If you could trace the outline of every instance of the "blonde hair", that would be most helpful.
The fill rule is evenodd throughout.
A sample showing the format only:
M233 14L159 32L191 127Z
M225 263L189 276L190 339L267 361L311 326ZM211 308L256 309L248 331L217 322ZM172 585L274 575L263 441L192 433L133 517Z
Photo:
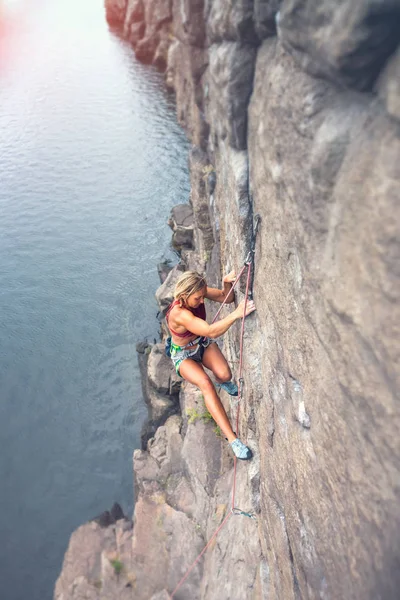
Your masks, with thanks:
M183 302L190 296L194 293L197 292L207 286L206 280L203 276L198 273L194 271L185 271L178 280L175 286L174 293L174 299L180 301L182 306Z

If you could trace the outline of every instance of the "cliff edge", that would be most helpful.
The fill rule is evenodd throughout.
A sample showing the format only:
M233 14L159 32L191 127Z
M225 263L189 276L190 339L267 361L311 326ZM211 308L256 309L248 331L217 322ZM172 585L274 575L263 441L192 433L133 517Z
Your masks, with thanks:
M190 155L192 226L172 220L175 238L179 240L183 267L204 270L211 284L219 284L222 272L240 268L250 248L254 214L262 216L255 251L254 298L258 311L246 320L244 363L244 398L240 415L240 434L256 454L252 463L238 465L237 505L258 517L232 516L174 597L181 600L300 600L396 600L400 583L400 497L399 386L400 260L399 223L400 171L400 1L387 0L106 0L107 18L131 42L138 57L165 70L167 84L176 91L177 117L193 143ZM171 410L144 449L135 451L134 466L139 491L129 549L120 573L111 573L135 600L166 599L228 512L233 475L232 457L206 416L197 390L185 383L179 393L180 411ZM88 585L91 596L78 596L72 583L84 574L78 569L56 589L55 599L126 597L107 595L104 584ZM224 352L237 373L239 329L234 325L224 337ZM156 295L163 311L177 273L173 269ZM153 388L167 389L153 379Z

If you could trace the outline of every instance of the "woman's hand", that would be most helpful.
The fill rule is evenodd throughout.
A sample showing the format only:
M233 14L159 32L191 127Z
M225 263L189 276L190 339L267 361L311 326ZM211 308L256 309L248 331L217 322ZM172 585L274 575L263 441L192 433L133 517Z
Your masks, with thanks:
M232 270L232 271L223 277L223 284L227 283L233 284L236 278L236 274L234 270Z
M243 316L247 316L256 310L255 303L251 300L247 300L246 307L246 311L245 315L243 315L244 311L245 299L243 299L235 310L236 315L237 314L238 318L242 318Z

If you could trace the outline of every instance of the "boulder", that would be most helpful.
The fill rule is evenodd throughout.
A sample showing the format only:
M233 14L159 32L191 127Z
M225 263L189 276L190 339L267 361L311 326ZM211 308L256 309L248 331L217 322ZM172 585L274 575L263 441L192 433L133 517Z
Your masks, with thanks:
M326 78L336 83L359 90L371 90L373 85L389 56L393 53L400 42L400 0L384 0L379 2L375 0L285 0L280 11L278 32L283 43L305 70L313 75Z
M141 341L136 344L136 351L140 354L145 354L149 352L150 352L151 346L147 341Z
M171 395L176 394L177 384L181 381L175 370L172 362L170 358L165 355L165 343L163 343L153 345L153 346L148 357L147 374L150 384L162 395Z
M161 312L164 314L173 300L174 289L177 281L182 274L184 270L183 265L176 265L171 271L164 282L157 290L155 295Z
M157 270L161 284L164 283L168 275L172 269L173 268L171 265L169 260L164 260L164 261L157 264Z
M174 232L172 238L172 245L177 252L182 252L182 250L194 250L194 243L193 239L194 235L193 228L177 228Z
M147 439L153 435L156 428L164 423L169 416L175 414L179 411L179 407L176 396L174 397L159 393L150 386L147 386L145 399L148 405L149 411L149 418L143 427L142 434L142 447L146 447Z
M183 249L193 249L194 245L193 214L192 207L188 204L181 204L176 206L172 209L168 224L173 231L172 243L173 247L179 251Z
M164 348L164 343L152 346L146 345L143 352L138 354L143 396L148 407L148 417L142 428L141 437L141 445L143 449L147 448L147 443L150 438L154 436L158 426L162 425L167 420L169 416L175 414L179 409L178 396L182 380L176 373L173 367L172 361L165 355Z
M190 204L186 203L177 205L172 208L170 217L168 221L169 226L174 230L178 227L183 227L187 228L189 227L193 227L193 212L192 208Z

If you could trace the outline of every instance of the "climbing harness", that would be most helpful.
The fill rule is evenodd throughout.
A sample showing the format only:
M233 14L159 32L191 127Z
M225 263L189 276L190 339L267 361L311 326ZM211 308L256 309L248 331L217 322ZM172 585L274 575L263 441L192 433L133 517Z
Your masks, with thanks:
M240 409L244 380L242 375L243 369L243 351L244 329L247 301L253 297L253 283L254 269L252 269L254 262L256 238L261 217L257 214L255 214L249 252L242 268L240 272L216 314L212 322L215 322L227 300L228 297L237 284L245 270L247 269L245 299L240 336L240 356L239 360L238 385L237 409L236 418L236 431L238 431ZM243 511L239 508L235 506L237 463L237 459L235 455L234 460L234 469L232 493L231 508L219 526L212 535L209 541L178 583L169 597L172 599L179 589L187 579L193 569L199 561L223 527L232 516L244 516L253 520L257 520L256 516L250 512Z

